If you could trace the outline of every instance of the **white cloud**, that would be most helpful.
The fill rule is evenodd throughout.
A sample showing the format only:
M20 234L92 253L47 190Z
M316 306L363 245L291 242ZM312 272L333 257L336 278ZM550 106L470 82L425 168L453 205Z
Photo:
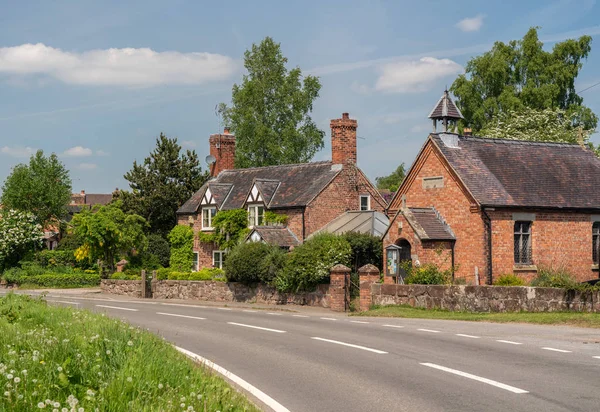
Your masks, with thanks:
M372 90L368 85L363 84L356 81L354 81L351 85L351 90L357 93L362 94L368 94L373 91Z
M486 16L482 14L476 16L471 18L466 18L458 22L455 26L464 32L471 32L480 30L483 24L483 20Z
M66 150L64 153L65 156L74 157L84 157L91 156L92 154L92 150L88 148L85 148L81 146L76 146Z
M97 156L109 156L110 153L100 149L101 150L97 150L96 153Z
M93 170L97 168L97 165L93 163L81 163L76 167L81 170Z
M228 56L204 52L182 53L174 51L157 52L147 48L100 49L77 53L65 51L39 43L0 48L0 73L28 75L47 75L69 84L94 85L152 86L167 84L198 84L227 78L236 70L238 63Z
M190 148L191 149L196 147L197 145L198 144L194 141L190 140L185 140L181 142L182 147L186 148Z
M404 61L386 64L381 67L381 74L375 85L375 90L383 92L394 93L410 93L427 91L440 79L460 73L464 69L457 63L448 59L439 59L432 57L424 57L417 61Z
M25 158L29 157L35 153L36 153L36 149L29 147L15 146L11 147L5 146L0 149L1 153L12 157L21 158Z

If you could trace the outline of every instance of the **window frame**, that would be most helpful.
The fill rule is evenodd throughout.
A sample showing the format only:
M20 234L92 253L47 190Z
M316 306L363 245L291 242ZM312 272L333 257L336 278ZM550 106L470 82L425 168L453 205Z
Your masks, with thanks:
M248 220L248 227L251 228L264 225L264 220L265 208L263 204L250 204L247 206ZM262 213L258 213L260 209L262 209ZM251 213L251 210L254 210L254 213Z
M600 220L592 223L592 260L594 265L598 265L600 261Z
M217 210L216 206L206 206L201 208L201 229L204 231L210 230L214 230L214 227L212 226L212 222L215 216L216 216ZM209 226L205 226L205 212L211 212L209 211L214 211L213 215L210 213L206 216L208 216L208 220Z
M199 252L195 251L193 253L194 255L193 266L192 268L194 272L200 271L199 270Z
M217 268L222 269L223 267L223 263L225 255L226 255L226 251L222 250L213 250L212 253L212 262L213 268ZM220 256L219 260L219 264L218 267L215 263L216 261L215 257L216 255Z
M371 209L371 197L368 193L367 195L360 195L359 200L359 210L362 211L370 211ZM365 197L367 201L366 207L368 208L364 209L363 208L362 202Z
M513 236L514 258L514 264L518 266L525 266L533 264L532 253L532 231L533 221L518 220L514 224ZM526 236L526 253L523 257L523 243ZM524 231L525 226L528 230ZM517 242L519 246L517 250Z

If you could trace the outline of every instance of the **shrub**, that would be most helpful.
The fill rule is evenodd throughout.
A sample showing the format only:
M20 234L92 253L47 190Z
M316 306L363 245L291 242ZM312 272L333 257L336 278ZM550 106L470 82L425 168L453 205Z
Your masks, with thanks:
M194 231L189 226L183 225L176 225L168 235L171 246L170 253L170 267L174 270L183 272L188 271L192 268L194 255L193 254Z
M157 280L167 280L170 272L171 272L171 269L169 268L160 268L156 270L156 276Z
M260 277L261 281L270 284L272 284L274 280L277 276L282 271L285 266L288 255L288 253L282 249L278 247L273 246L266 256L264 258L261 264L260 271Z
M109 276L109 279L116 280L141 280L141 275L130 274L126 274L126 272L115 272Z
M146 254L154 256L157 260L158 264L163 267L168 267L170 260L170 247L169 243L165 238L158 234L151 234L147 236L148 242L148 246L146 252Z
M74 233L69 233L62 237L59 242L56 250L61 251L70 251L74 252L77 249L83 245L83 241Z
M346 265L350 264L352 250L350 245L344 237L326 233L315 235L315 236L293 250L287 258L283 269L276 278L274 282L278 290L294 292L312 290L319 284L328 282L331 267L339 263Z
M405 280L405 284L416 284L430 285L451 284L451 270L441 271L435 264L426 264L419 267L411 267L407 269L407 276Z
M524 280L521 278L513 274L505 274L500 276L495 280L493 284L497 286L524 286L525 284Z
M367 233L349 232L342 235L348 242L352 248L351 263L353 271L357 272L359 268L367 264L373 264L381 270L382 266L383 247L381 238Z
M218 268L204 268L197 272L170 272L168 276L168 280L188 280L195 281L214 280L225 281L225 275L223 270Z
M35 253L34 261L38 264L43 267L68 266L76 266L77 262L75 257L74 250L43 250Z
M94 286L98 286L100 283L100 276L97 274L89 274L81 273L63 274L49 273L47 274L28 276L21 279L21 285L25 284L42 287L63 288Z
M531 286L542 287L550 287L570 289L576 289L581 286L570 273L563 268L558 269L541 267L538 271L537 276L530 282Z
M261 242L249 242L239 244L229 251L224 262L225 273L228 281L249 284L256 283L261 281L269 281L270 273L262 273L269 270L269 265L264 263L267 257L277 247Z

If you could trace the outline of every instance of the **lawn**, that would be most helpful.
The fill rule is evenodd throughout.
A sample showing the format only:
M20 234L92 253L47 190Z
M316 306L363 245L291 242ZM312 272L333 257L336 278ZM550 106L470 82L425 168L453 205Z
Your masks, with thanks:
M567 325L594 328L600 328L600 314L596 313L564 312L546 312L538 313L522 312L500 313L485 313L457 312L435 309L428 309L416 308L405 305L393 305L389 306L377 306L368 311L352 314L356 316L387 317L414 318L449 320L478 321L505 323L522 323Z
M209 370L195 364L161 338L121 321L86 311L50 306L43 300L21 295L10 294L0 300L0 411L27 411L42 410L66 412L103 411L259 411L250 402Z

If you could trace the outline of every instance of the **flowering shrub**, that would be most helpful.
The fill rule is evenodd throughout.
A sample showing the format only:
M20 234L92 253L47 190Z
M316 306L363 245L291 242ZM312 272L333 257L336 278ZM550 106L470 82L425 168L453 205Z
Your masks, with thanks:
M18 412L29 412L37 410L77 412L94 411L257 411L257 409L218 377L197 366L165 341L149 333L121 321L85 311L49 306L42 300L30 298L26 296L10 294L0 300L0 384L0 409Z
M36 220L33 214L10 209L0 211L0 267L18 262L26 252L42 246L43 233L42 226Z

